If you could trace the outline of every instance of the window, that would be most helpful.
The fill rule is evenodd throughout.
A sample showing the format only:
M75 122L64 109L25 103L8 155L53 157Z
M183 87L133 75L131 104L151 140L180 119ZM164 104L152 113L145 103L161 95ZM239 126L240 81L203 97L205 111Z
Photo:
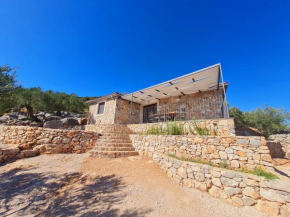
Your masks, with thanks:
M105 103L106 102L101 102L103 103L99 103L98 108L98 110L97 114L103 114L104 113Z

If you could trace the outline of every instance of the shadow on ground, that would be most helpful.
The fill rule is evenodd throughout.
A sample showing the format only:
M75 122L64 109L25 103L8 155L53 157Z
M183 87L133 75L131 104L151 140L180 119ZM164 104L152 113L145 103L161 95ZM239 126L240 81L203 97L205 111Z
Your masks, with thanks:
M125 216L131 217L144 216L152 211L148 209L140 210L119 210L116 206L120 205L124 200L126 196L123 190L126 186L122 179L114 175L104 176L86 176L80 173L72 173L60 175L45 173L33 173L26 169L13 169L15 170L0 174L0 216L21 216L25 215L40 216Z

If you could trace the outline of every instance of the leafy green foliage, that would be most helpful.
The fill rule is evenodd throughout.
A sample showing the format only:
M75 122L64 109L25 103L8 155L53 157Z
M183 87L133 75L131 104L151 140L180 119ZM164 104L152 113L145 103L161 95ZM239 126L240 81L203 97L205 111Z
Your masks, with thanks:
M30 117L32 117L35 112L40 111L53 112L58 111L59 114L60 111L75 112L84 111L87 107L85 102L87 98L81 98L74 94L69 94L57 92L50 90L45 92L39 87L25 88L18 86L18 82L16 80L16 69L8 66L1 66L0 69L0 115L13 109L15 110L19 110L22 108L26 108Z
M290 113L282 108L276 109L265 104L265 108L259 108L255 110L247 112L243 112L238 109L239 108L234 107L230 109L230 117L233 117L235 121L235 125L238 127L253 127L257 129L261 132L261 134L267 137L273 134L278 133L283 130L285 130L289 129L289 125L287 123L290 119Z

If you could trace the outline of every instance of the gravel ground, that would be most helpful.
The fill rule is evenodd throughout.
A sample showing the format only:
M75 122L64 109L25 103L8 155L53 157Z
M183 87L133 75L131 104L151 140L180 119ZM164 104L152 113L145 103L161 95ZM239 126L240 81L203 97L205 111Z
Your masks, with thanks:
M0 216L125 216L175 216L208 216L212 217L219 216L233 216L238 217L245 216L265 216L251 207L237 208L212 197L208 194L195 190L182 189L162 172L158 165L149 158L141 156L115 159L103 159L91 158L86 154L60 154L56 155L43 155L36 157L19 160L12 163L0 164Z

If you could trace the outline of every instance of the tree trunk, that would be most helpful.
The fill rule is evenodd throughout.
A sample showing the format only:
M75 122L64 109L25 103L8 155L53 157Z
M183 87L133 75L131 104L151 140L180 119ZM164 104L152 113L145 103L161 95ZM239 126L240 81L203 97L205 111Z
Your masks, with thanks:
M28 114L28 115L30 118L34 116L33 112L33 108L29 106L26 106L26 107Z

